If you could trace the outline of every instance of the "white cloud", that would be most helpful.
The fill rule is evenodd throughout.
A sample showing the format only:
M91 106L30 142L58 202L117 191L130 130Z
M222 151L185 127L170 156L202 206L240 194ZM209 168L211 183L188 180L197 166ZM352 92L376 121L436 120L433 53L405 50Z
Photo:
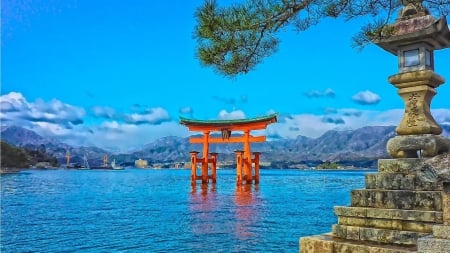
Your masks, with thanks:
M93 115L96 117L111 119L112 119L117 116L115 111L113 108L105 106L94 106L92 109Z
M192 116L193 112L193 108L188 106L184 107L183 107L179 109L179 113L186 114L188 114Z
M368 105L377 104L381 99L381 98L378 94L371 92L373 91L365 90L367 91L363 91L359 92L353 96L352 95L352 100L357 103L363 105Z
M223 120L241 119L243 119L245 118L245 114L244 112L240 110L236 110L228 112L227 110L221 110L218 115L218 119Z
M330 88L325 89L327 90L322 91L316 90L312 90L304 93L305 96L309 98L310 98L329 97L334 98L335 96L336 95L334 90Z
M157 125L170 120L170 118L168 112L164 109L160 107L156 108L152 108L148 109L144 112L138 113L134 113L127 115L126 114L124 119L126 123L135 124L153 124Z
M41 99L38 99L34 102L28 102L22 94L17 92L13 92L0 96L1 106L1 110L0 119L3 121L8 121L17 123L19 125L24 122L33 123L49 123L60 124L69 127L83 123L83 117L85 116L85 112L83 108L78 107L66 104L56 99L52 99L51 101L47 102Z
M1 104L0 110L2 113L13 112L17 112L25 110L29 109L28 108L28 103L21 93L13 92L8 93L10 94L2 95L0 98L0 106Z

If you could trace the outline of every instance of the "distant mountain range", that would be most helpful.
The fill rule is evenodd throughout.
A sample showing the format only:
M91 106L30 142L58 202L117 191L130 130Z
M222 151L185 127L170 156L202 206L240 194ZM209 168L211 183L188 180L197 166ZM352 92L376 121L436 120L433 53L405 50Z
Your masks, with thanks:
M252 151L262 152L261 160L265 162L271 162L273 166L285 167L294 164L319 164L325 161L339 162L341 164L368 166L373 166L378 158L388 158L386 150L386 142L395 135L395 126L367 126L355 130L337 131L329 131L317 138L310 138L303 136L299 136L295 139L285 139L251 144ZM45 148L48 153L57 157L61 164L65 164L66 152L70 153L72 162L81 162L84 155L88 157L90 165L100 165L104 154L109 156L110 160L115 159L121 163L134 161L139 158L147 160L151 163L180 162L189 161L189 152L193 150L201 151L203 147L199 144L190 144L188 138L172 137L164 137L146 145L138 151L126 154L114 154L98 147L74 147L52 138L43 137L32 131L18 126L1 127L1 139L11 145L32 148ZM242 144L211 144L210 151L219 153L219 161L234 161L235 157L233 151L242 148Z

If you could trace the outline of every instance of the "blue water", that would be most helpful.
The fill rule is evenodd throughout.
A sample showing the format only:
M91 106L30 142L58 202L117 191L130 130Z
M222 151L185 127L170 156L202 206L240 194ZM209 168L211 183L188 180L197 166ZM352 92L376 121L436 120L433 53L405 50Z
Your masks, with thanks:
M101 171L61 170L31 171L1 176L1 252L298 252L298 237L329 232L336 219L332 209L336 205L349 205L350 189L364 188L364 175L368 171L340 171L261 170L261 181L259 185L235 186L235 170L219 170L217 184L204 187L199 183L193 188L190 183L190 171L169 169L159 170L128 169L123 171Z

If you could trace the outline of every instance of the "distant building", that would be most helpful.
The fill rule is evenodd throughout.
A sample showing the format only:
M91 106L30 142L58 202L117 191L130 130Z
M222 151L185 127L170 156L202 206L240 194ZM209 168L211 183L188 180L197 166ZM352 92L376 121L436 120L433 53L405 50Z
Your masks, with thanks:
M148 166L148 162L146 160L138 159L139 160L135 160L135 167L140 168L147 168Z

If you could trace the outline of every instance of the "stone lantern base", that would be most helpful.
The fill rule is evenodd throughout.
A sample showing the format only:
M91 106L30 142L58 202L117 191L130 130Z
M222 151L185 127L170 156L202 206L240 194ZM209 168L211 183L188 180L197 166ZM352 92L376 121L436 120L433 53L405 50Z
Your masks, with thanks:
M388 140L387 147L387 151L390 156L394 158L410 158L433 157L440 154L450 151L450 140L442 136L438 135L428 134L422 135L411 135L397 136L392 138Z
M448 223L450 225L450 189L444 190L444 185L441 181L425 180L434 177L427 174L423 176L425 170L442 171L441 167L446 164L450 165L450 154L444 154L440 156L443 161L438 165L431 163L437 158L414 158L382 159L378 160L378 172L365 175L365 189L351 190L351 201L350 206L335 206L334 211L338 218L337 224L333 225L331 233L300 238L300 253L329 253L352 252L379 253L411 253L450 252Z

